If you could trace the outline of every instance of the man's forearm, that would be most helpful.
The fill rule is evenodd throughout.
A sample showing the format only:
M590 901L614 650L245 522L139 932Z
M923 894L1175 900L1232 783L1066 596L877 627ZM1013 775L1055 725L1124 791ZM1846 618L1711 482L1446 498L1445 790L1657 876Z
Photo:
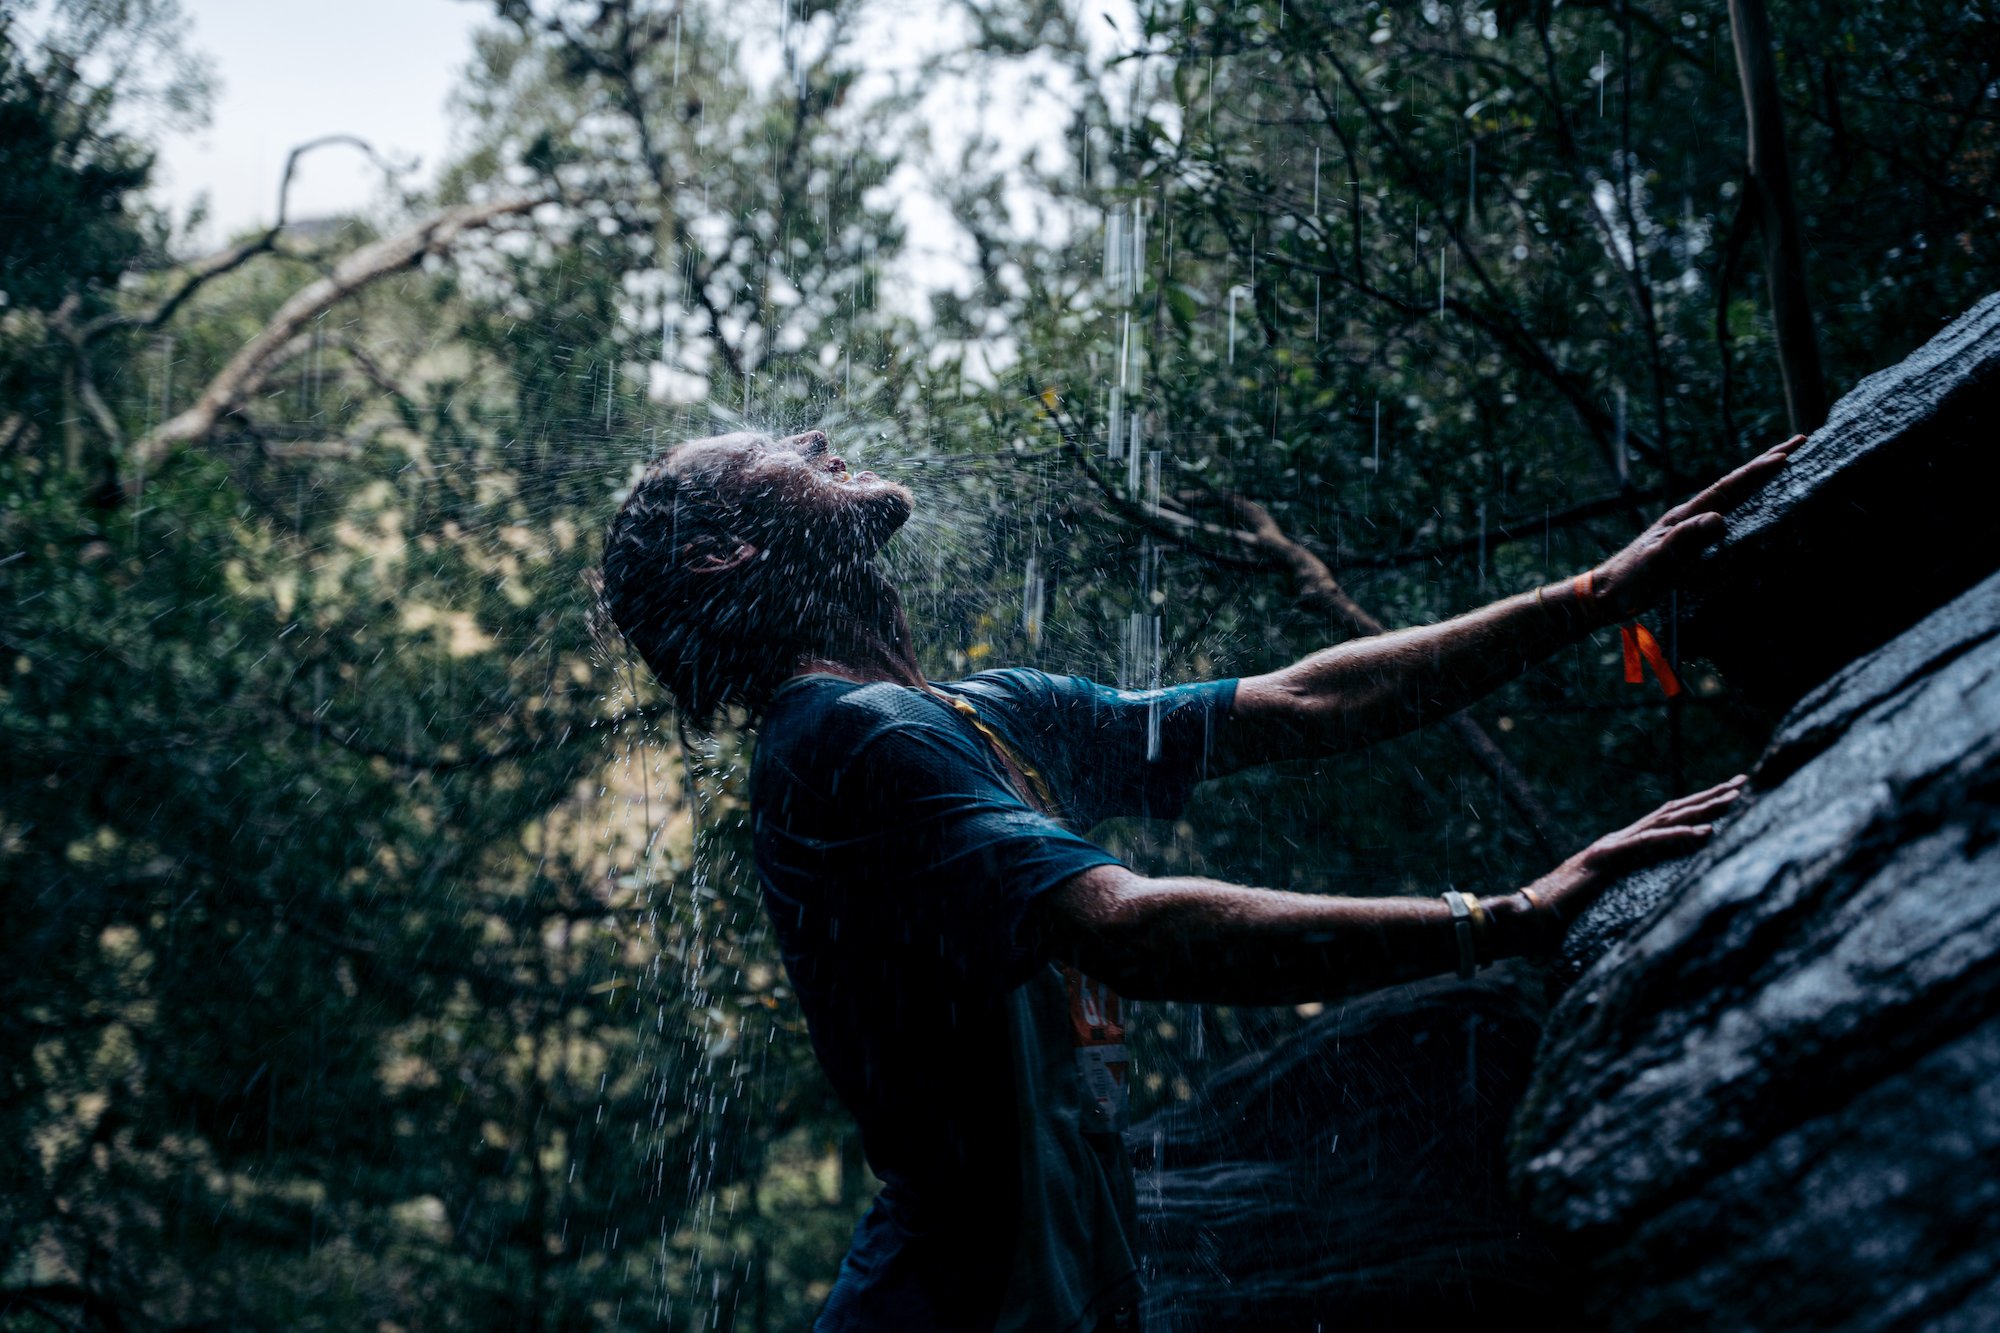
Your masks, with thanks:
M1575 920L1607 883L1636 869L1699 849L1741 795L1744 777L1669 802L1631 825L1600 837L1521 891L1478 900L1476 911L1460 897L1461 914L1439 897L1348 898L1266 890L1195 878L1147 878L1114 863L1081 872L1036 900L1030 922L1041 948L1136 998L1248 1004L1291 1003L1330 998L1456 970L1464 963L1458 921L1465 918L1473 937L1472 961L1482 963L1554 948L1563 922Z
M1572 582L1504 600L1435 626L1413 628L1357 640L1314 655L1284 670L1239 681L1231 731L1216 757L1222 767L1240 767L1284 757L1331 752L1403 732L1427 720L1456 711L1595 627L1632 615L1664 592L1675 567L1720 539L1728 529L1723 515L1766 484L1802 441L1802 435L1764 453L1668 511L1597 567L1588 597Z
M1303 753L1332 753L1393 736L1463 708L1613 617L1602 596L1586 596L1574 582L1567 581L1488 605L1445 622L1358 639L1318 652L1280 671L1240 682L1232 720L1233 740L1241 765Z
M1049 942L1054 951L1133 998L1236 1004L1279 1004L1324 1000L1458 969L1460 955L1453 915L1441 898L1347 898L1260 889L1195 878L1146 879L1114 866L1079 876L1052 894ZM1480 899L1485 916L1477 958L1483 962L1531 951L1550 927L1519 895Z

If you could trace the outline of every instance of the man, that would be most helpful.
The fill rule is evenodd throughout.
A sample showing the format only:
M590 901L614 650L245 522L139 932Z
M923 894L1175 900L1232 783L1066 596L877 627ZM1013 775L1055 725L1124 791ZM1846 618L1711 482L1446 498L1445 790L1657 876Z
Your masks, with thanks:
M1730 474L1587 575L1436 624L1341 644L1269 675L1134 693L1025 670L988 671L948 685L924 679L900 598L873 557L913 511L911 492L870 472L851 473L818 430L780 440L741 433L686 443L649 466L606 535L604 603L612 618L695 723L739 707L760 726L751 789L756 860L768 909L821 1062L859 1126L882 1191L862 1221L817 1325L821 1330L1087 1330L1137 1327L1131 1168L1120 1139L1125 1069L1118 995L1246 1005L1319 1000L1546 949L1607 881L1636 866L1693 850L1735 798L1741 778L1675 802L1591 846L1514 895L1337 898L1137 874L1080 835L1111 815L1173 816L1198 780L1276 759L1331 754L1397 734L1462 707L1593 628L1625 620L1661 593L1677 563L1720 537L1725 513L1782 467L1793 440Z

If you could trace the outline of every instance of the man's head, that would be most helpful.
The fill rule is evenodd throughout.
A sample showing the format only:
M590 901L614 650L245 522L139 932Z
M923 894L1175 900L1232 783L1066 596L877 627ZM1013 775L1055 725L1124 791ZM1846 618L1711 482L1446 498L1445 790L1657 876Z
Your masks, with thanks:
M872 559L913 510L910 491L867 472L850 473L819 430L781 439L744 432L690 441L653 460L608 528L603 559L604 607L627 641L671 691L685 716L702 723L731 703L758 709L805 655L840 658L899 614L897 598Z

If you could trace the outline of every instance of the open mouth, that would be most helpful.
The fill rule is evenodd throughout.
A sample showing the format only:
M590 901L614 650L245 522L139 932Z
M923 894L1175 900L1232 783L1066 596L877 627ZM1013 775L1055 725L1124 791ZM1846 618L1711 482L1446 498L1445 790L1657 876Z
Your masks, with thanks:
M866 470L855 472L851 471L843 458L831 451L830 443L824 432L815 430L777 442L782 446L796 447L815 470L821 471L837 483L848 484L859 481L875 481L880 479L874 472Z
M848 484L858 481L877 480L877 474L869 470L863 470L857 473L850 470L844 460L837 455L828 457L825 464L825 470L837 483Z

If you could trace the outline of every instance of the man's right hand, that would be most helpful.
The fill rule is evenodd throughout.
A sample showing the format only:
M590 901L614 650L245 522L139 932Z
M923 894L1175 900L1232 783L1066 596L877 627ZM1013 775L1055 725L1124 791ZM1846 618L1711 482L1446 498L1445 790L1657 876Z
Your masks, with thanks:
M1694 852L1713 836L1713 821L1728 811L1740 797L1746 777L1739 775L1704 791L1672 800L1631 825L1596 840L1529 886L1525 896L1552 920L1543 936L1552 945L1561 939L1561 928L1571 923L1611 883L1633 871Z
M1728 473L1693 498L1670 509L1595 570L1591 597L1597 620L1622 620L1642 611L1659 599L1671 584L1678 569L1724 536L1728 528L1724 515L1741 505L1774 477L1806 437L1796 435Z

